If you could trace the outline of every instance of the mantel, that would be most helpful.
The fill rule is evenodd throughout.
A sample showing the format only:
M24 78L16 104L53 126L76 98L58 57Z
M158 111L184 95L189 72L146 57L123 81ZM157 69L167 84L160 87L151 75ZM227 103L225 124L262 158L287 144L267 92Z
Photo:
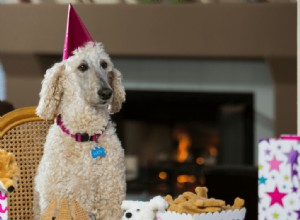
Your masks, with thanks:
M122 4L112 5L87 5L79 4L74 6L89 30L94 40L103 42L108 52L113 55L126 56L150 56L173 57L244 58L289 57L296 57L296 3L251 3L229 4L153 4L131 5ZM67 12L67 5L45 4L36 5L24 4L17 5L0 5L0 27L1 31L0 40L0 55L13 54L38 54L57 55L62 54Z

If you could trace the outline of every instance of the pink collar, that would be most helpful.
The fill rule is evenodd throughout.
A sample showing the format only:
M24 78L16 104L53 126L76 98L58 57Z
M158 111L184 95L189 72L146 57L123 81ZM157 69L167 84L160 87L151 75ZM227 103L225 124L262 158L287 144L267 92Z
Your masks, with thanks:
M103 132L94 134L92 135L87 134L89 133L79 133L73 134L67 129L63 123L61 115L58 115L56 118L56 122L59 127L60 127L63 132L74 139L78 142L85 142L92 141L96 142L99 137L103 134Z

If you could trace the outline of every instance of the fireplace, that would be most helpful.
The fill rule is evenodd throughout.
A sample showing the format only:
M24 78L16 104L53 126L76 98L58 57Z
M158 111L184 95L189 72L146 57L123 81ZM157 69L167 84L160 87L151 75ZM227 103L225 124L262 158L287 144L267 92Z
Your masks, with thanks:
M249 219L257 219L257 168L253 166L254 162L254 97L252 93L242 92L237 93L219 92L202 92L142 90L127 90L127 99L120 113L116 114L113 119L117 125L117 132L125 149L127 173L127 199L147 200L155 195L164 195L169 194L176 196L185 191L193 191L196 186L207 186L211 197L223 199L227 202L232 204L235 196L240 196L246 200L246 207L251 214ZM247 190L244 189L247 184Z
M170 194L175 195L187 190L193 190L195 186L206 184L203 173L206 167L225 165L252 165L254 152L253 141L253 95L249 93L222 93L186 92L148 91L128 90L127 95L127 100L122 110L116 117L118 132L126 153L127 163L128 193L146 192L150 194Z

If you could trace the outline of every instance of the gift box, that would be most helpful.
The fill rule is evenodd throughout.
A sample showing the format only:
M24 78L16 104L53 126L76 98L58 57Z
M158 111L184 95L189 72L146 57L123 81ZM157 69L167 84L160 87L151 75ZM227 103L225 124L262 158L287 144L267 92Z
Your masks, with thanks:
M299 170L300 164L298 160L300 153L300 136L285 135L278 138L274 138L264 139L259 142L258 180L259 198L259 220L279 219L286 220L296 220L300 219L300 205L299 201L300 193L299 185L300 179L300 175Z
M0 190L0 220L8 220L8 209L7 196L6 192Z
M238 209L225 211L219 212L205 213L193 215L189 214L182 214L174 212L167 211L165 212L158 212L157 215L156 220L242 220L245 218L246 212L246 208L241 208L243 209Z

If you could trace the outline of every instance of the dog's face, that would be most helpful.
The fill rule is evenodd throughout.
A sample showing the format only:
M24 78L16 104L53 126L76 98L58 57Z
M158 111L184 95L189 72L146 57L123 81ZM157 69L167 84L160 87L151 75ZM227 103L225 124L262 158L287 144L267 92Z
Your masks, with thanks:
M137 207L126 210L123 214L122 220L154 220L155 218L156 213L148 207L146 206L139 206L141 207Z
M95 107L101 107L105 105L110 104L112 99L113 94L113 90L111 84L113 65L108 55L104 50L101 44L95 44L91 43L75 51L73 56L68 59L65 63L65 76L67 80L64 81L69 84L63 89L68 89L68 88L79 95L81 99L85 100L86 104ZM72 84L68 83L72 81Z
M121 207L124 212L122 218L122 220L155 220L160 218L156 218L156 213L159 211L164 211L168 208L168 203L160 196L156 196L148 202L124 200L121 205Z
M74 55L48 69L44 77L40 94L40 99L39 104L36 110L37 115L44 119L52 119L58 112L59 108L63 103L69 106L71 102L82 106L90 106L98 109L110 106L110 113L117 113L121 108L122 104L125 100L125 91L122 82L122 77L120 72L114 68L112 63L108 55L105 51L101 43L88 42L85 46L81 47L74 51Z

